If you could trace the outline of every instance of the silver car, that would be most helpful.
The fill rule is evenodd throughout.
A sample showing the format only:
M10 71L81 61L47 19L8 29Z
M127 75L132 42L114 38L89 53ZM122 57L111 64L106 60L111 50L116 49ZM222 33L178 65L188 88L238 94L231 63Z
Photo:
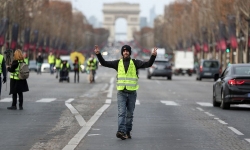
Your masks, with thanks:
M167 77L168 80L171 80L172 78L172 66L168 59L156 59L154 63L151 67L147 69L147 78L150 79L151 79L152 76L158 76Z
M197 73L196 80L202 80L204 78L210 78L214 79L215 82L219 77L220 73L220 64L218 60L208 60L202 59L199 64L199 66L196 71Z

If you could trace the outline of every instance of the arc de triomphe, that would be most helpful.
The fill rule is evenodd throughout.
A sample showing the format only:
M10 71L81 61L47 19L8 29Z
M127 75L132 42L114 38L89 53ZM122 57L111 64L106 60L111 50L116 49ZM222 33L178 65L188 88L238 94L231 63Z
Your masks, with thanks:
M140 27L140 23L139 14L140 13L139 4L133 4L122 2L119 2L115 3L104 3L103 8L103 17L104 15L103 24L103 28L105 28L109 30L110 31L110 35L108 41L113 42L115 39L115 23L116 19L121 18L123 18L127 20L127 41L129 41L133 40L133 33L134 31L138 31Z

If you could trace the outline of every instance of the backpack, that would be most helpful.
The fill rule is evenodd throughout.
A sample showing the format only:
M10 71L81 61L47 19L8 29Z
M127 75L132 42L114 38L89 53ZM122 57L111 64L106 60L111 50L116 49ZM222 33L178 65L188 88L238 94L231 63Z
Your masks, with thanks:
M19 62L19 71L18 78L21 79L27 79L29 76L29 68L28 64L27 64L24 62Z

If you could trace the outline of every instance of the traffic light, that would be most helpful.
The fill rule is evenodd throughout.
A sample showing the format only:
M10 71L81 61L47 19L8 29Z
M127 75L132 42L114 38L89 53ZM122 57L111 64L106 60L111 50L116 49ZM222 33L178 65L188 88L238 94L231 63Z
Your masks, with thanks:
M227 54L228 53L230 52L230 48L228 46L226 49Z

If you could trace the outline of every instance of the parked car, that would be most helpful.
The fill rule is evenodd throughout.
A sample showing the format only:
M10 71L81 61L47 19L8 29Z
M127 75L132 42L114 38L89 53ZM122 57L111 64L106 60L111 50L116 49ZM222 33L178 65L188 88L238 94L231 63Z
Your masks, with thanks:
M33 71L37 72L37 68L36 61L34 60L30 60L29 63L29 71Z
M219 106L223 109L229 109L231 104L250 104L250 64L231 64L225 69L220 77L213 85L213 106L215 107L219 107Z
M41 72L45 73L49 73L50 71L50 65L47 60L44 60L43 64L41 66Z
M215 82L219 77L220 73L220 64L218 60L208 60L202 59L199 64L199 66L196 71L196 80L200 80L200 81L204 78L210 78L214 79Z
M171 80L172 78L172 66L170 62L169 63L168 59L156 59L154 63L151 67L147 69L147 78L150 79L151 79L152 76L158 76L167 77L168 80Z

